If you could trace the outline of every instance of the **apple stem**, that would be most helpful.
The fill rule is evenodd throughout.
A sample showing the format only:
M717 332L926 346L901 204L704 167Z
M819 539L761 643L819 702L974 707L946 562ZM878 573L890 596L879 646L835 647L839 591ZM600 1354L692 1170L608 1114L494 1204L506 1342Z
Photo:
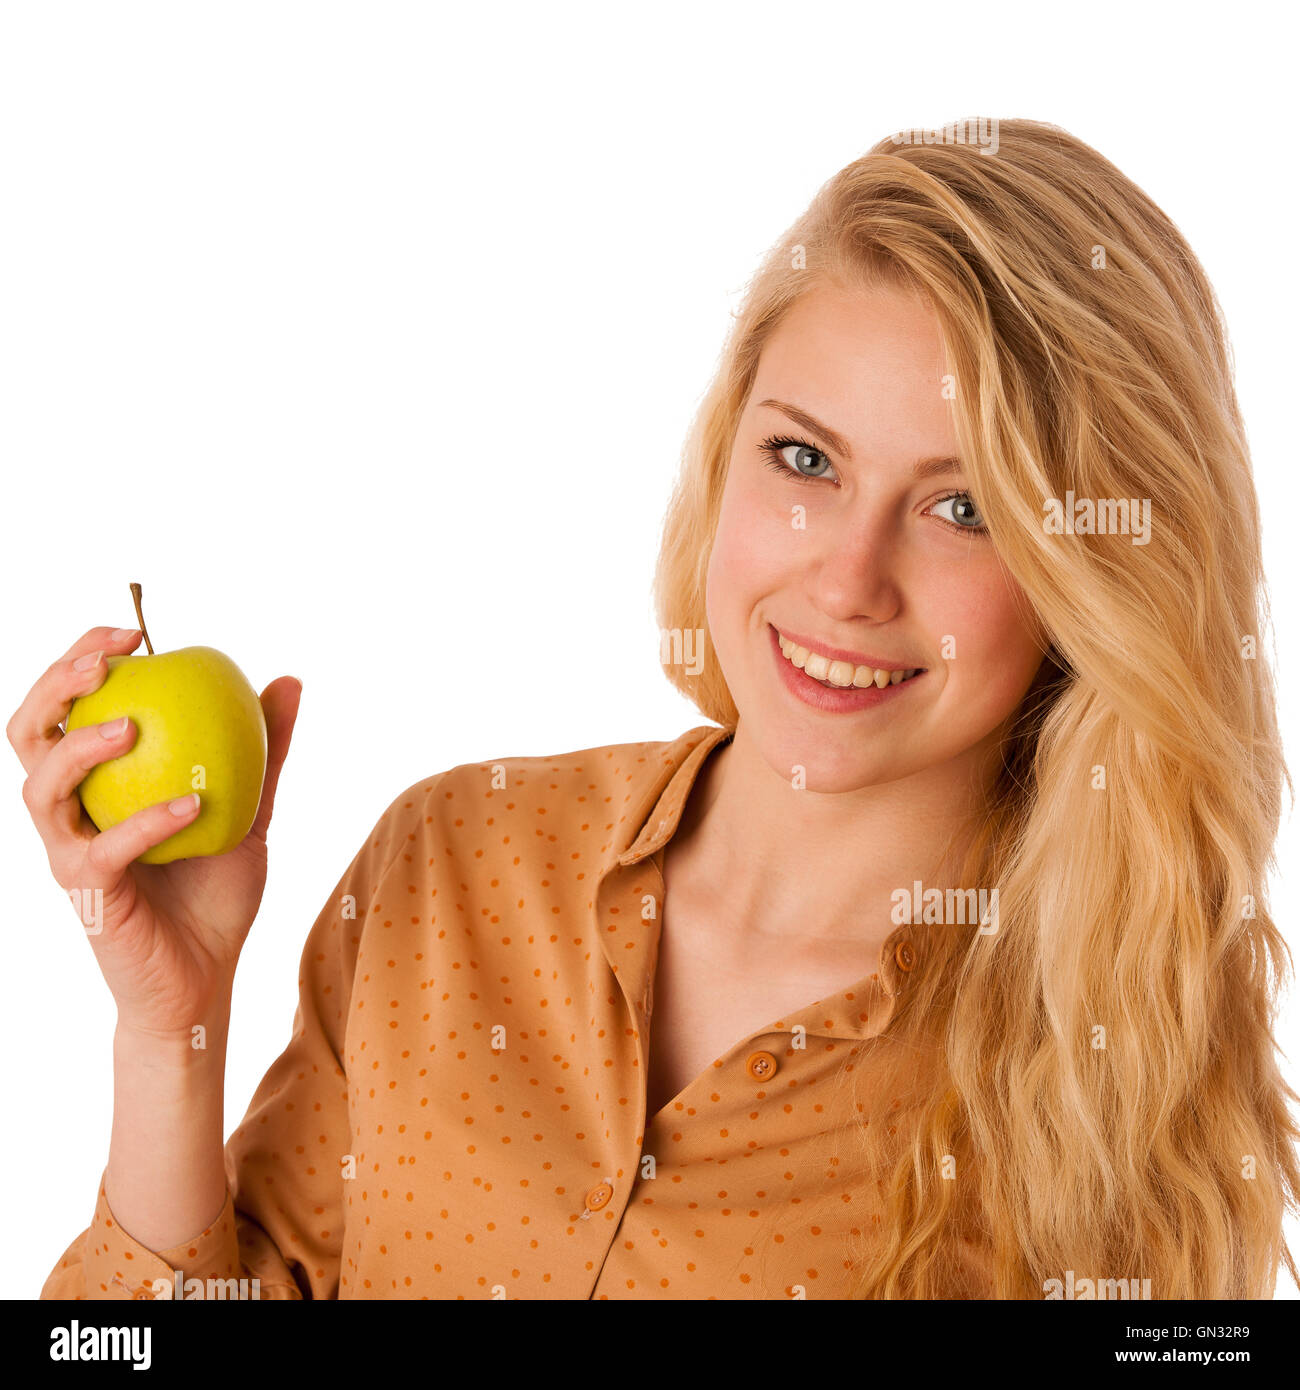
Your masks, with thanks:
M142 586L137 582L130 582L130 588L136 611L139 626L144 638L148 654L153 655L154 651L144 622L141 603L142 599Z

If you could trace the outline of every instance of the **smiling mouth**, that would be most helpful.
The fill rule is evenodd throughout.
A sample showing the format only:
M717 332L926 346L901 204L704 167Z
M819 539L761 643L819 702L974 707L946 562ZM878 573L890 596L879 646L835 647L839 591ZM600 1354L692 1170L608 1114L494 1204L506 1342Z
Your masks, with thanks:
M834 659L798 645L777 631L776 636L782 654L787 661L826 688L841 690L874 686L879 689L904 683L923 673L926 668L877 668Z

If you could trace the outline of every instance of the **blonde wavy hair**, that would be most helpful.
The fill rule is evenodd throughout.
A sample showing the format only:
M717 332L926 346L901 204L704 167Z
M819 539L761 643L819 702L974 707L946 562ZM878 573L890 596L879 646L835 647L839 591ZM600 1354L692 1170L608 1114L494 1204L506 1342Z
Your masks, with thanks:
M703 631L705 662L696 677L676 662L665 673L708 719L732 728L739 718L708 635L704 583L733 441L767 337L809 289L887 284L922 294L937 314L956 390L954 418L971 489L998 553L1050 635L1051 649L1004 741L1001 777L963 857L962 883L999 888L1000 928L993 936L955 927L928 935L920 976L871 1054L874 1093L916 1101L886 1117L862 1111L862 1161L878 1178L882 1217L859 1254L860 1298L1043 1297L1047 1279L1149 1277L1152 1298L1269 1298L1281 1261L1297 1276L1281 1225L1300 1188L1290 1090L1275 1061L1274 1007L1292 960L1265 904L1286 771L1262 629L1268 618L1257 501L1218 303L1203 270L1169 217L1097 151L1050 124L1001 120L993 156L965 143L879 143L828 181L751 279L691 431L665 522L654 592L659 628ZM1044 499L1152 498L1151 540L1046 533Z

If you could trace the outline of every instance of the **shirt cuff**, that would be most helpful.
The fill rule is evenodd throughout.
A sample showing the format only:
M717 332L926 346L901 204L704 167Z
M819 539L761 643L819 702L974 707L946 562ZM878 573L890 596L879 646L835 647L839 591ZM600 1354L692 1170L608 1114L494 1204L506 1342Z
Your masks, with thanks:
M210 1292L207 1280L238 1280L242 1274L233 1199L228 1186L225 1203L217 1220L194 1238L162 1251L152 1251L130 1237L114 1217L106 1196L106 1170L100 1182L95 1213L85 1237L85 1297L92 1299L164 1300L189 1297L240 1297L238 1286L222 1285L229 1293ZM201 1288L197 1285L185 1286L189 1280L201 1281Z

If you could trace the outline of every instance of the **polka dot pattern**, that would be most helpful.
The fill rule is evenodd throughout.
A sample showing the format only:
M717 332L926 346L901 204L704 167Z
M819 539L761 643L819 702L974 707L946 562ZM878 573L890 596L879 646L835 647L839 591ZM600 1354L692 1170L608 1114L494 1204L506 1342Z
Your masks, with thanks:
M674 739L461 765L408 788L390 804L316 919L300 960L300 997L290 1044L268 1070L227 1146L228 1203L212 1227L169 1251L149 1252L115 1224L101 1185L92 1222L49 1275L42 1298L134 1298L155 1279L256 1276L261 1298L620 1299L846 1298L854 1285L853 1254L881 1223L875 1178L855 1170L857 1111L842 1072L870 1064L870 1045L926 965L924 933L903 926L885 941L876 972L736 1042L655 1116L644 1113L653 968L664 892L662 857L702 763L731 731L705 724Z

